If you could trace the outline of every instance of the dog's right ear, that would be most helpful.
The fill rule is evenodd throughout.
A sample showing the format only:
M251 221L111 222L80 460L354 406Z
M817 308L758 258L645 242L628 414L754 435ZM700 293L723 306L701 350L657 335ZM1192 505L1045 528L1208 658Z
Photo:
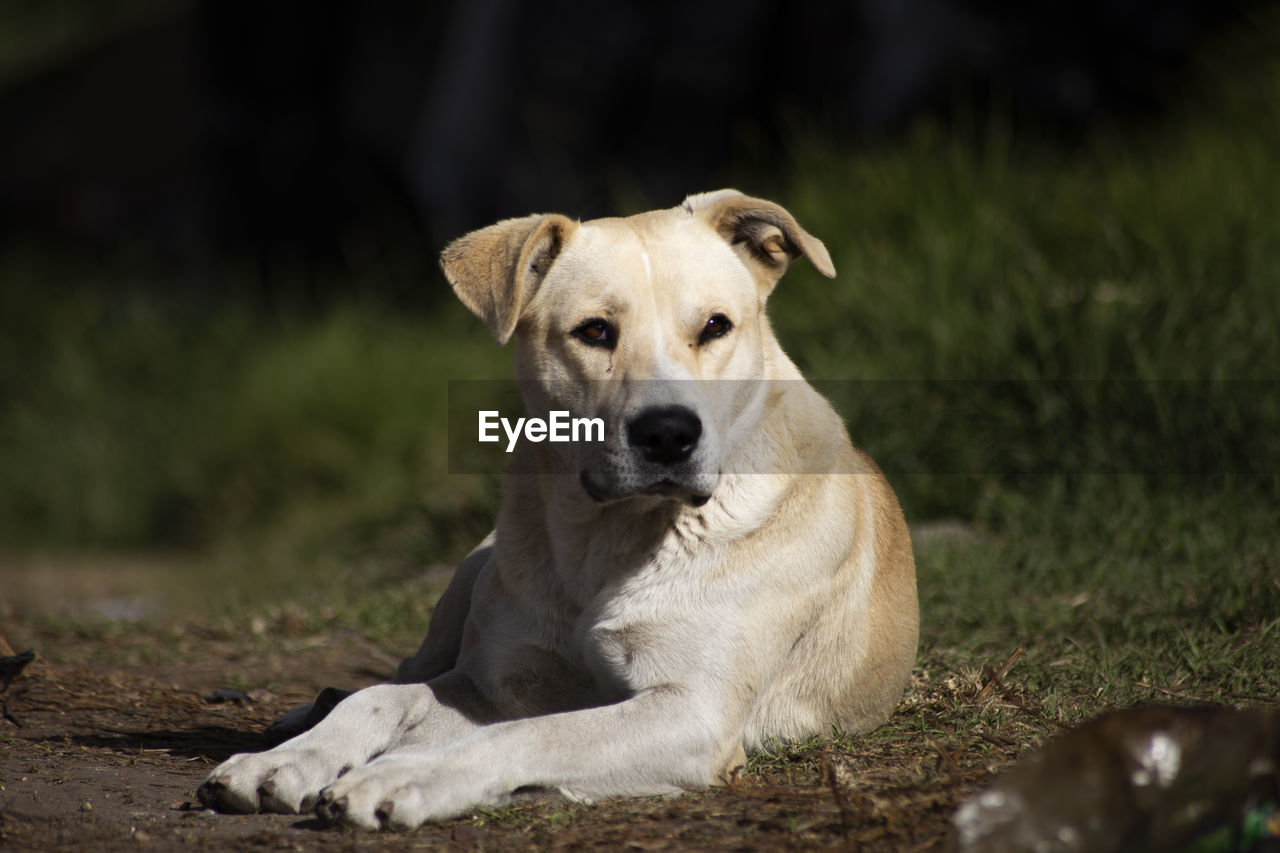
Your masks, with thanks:
M506 220L460 237L445 248L439 260L445 276L462 302L475 314L489 325L499 344L505 344L515 331L521 314L569 238L577 228L577 223L562 215L552 214Z

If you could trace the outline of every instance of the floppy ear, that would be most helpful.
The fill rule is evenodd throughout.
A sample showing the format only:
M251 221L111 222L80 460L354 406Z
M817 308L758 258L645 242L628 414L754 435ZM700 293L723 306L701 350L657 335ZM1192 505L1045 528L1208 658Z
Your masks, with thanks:
M521 314L565 244L577 227L577 223L558 213L506 220L460 237L445 248L439 259L445 276L462 302L475 314L489 325L499 344L505 344L515 331Z
M682 206L690 213L702 219L735 249L756 275L766 293L770 292L792 260L804 255L824 277L835 278L835 270L824 244L804 230L787 210L772 202L746 196L736 190L727 189L689 196Z

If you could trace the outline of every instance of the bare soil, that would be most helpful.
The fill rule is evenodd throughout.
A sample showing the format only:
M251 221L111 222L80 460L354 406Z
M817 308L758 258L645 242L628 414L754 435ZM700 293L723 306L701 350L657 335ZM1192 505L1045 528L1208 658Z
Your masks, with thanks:
M1021 748L1015 741L986 743L983 750L962 749L945 734L813 742L776 758L756 758L750 771L730 786L671 799L641 798L592 804L534 803L428 826L408 835L358 833L324 826L312 816L226 816L202 809L193 792L210 768L235 752L262 749L261 729L291 707L309 700L324 686L354 687L378 682L391 674L393 660L358 636L312 637L270 653L247 654L238 641L176 642L169 631L148 639L175 650L173 662L103 667L86 662L36 659L0 698L5 718L0 724L0 850L161 850L183 845L244 849L346 850L351 849L551 849L555 848L744 850L779 849L944 850L949 816L960 799L987 782L993 768L1008 763ZM219 688L270 683L271 691L253 690L256 701L212 703L203 698ZM948 688L921 683L898 713L917 715Z

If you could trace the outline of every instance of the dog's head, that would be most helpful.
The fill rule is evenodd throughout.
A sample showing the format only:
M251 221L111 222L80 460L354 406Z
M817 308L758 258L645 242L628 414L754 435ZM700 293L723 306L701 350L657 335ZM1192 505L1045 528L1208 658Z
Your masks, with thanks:
M517 338L516 373L531 417L562 409L574 417L602 418L605 441L577 443L547 450L562 454L590 498L608 502L646 493L703 504L713 493L728 455L760 422L773 337L764 313L765 300L791 261L804 254L824 276L835 276L826 248L780 206L730 190L690 196L680 207L623 218L575 222L557 213L507 220L461 237L446 248L441 260L445 275L464 304L488 324L500 343Z

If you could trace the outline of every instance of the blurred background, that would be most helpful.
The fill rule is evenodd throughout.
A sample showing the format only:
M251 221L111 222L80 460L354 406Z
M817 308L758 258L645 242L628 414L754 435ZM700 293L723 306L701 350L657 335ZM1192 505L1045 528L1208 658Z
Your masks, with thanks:
M916 395L888 413L868 394L840 402L858 443L883 460L913 524L953 519L964 530L1009 537L1053 523L1065 532L1145 518L1153 501L1208 500L1236 521L1275 506L1276 470L1234 450L1230 429L1204 452L1175 445L1179 407L1210 408L1250 446L1280 423L1275 382L1280 361L1280 17L1275 3L1137 0L1028 3L952 0L594 2L327 2L215 0L10 0L0 7L0 594L18 614L81 599L110 603L101 615L131 617L158 607L146 589L195 604L342 594L456 560L489 529L498 476L449 476L444 418L448 379L504 377L509 358L453 300L434 263L445 240L497 219L546 209L584 217L675 205L688 193L729 185L782 202L831 249L840 277L829 283L798 264L771 306L784 345L810 375L830 380L972 380L965 410L1002 420L1001 443L955 465L933 461L966 425L951 405ZM1229 459L1227 464L1144 468L1121 478L1054 462L1064 430L1083 446L1111 444L1116 435L1074 380L1130 379L1151 404L1122 426L1135 453Z
M853 144L899 130L924 113L954 119L958 111L1036 125L1058 141L1075 142L1102 124L1149 122L1184 104L1214 36L1232 27L1259 25L1260 4L1187 0L1022 4L959 0L860 0L846 3L686 0L682 2L524 3L513 0L248 3L189 0L12 0L0 20L0 113L6 130L0 152L0 221L8 246L39 241L88 251L129 244L180 259L240 250L261 259L358 263L370 253L398 249L407 225L438 239L515 211L554 209L593 215L613 212L620 200L667 199L736 175L775 174L801 136Z

